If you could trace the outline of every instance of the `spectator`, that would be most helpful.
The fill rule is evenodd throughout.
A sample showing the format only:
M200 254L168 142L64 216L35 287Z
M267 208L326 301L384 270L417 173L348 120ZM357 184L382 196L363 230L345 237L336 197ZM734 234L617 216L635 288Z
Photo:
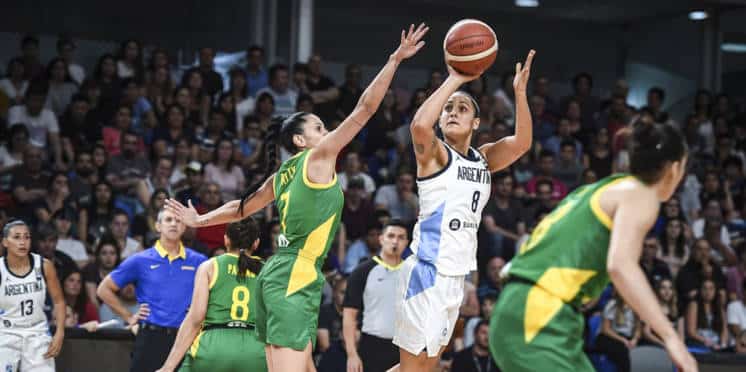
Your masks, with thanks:
M50 174L42 169L42 152L40 148L32 145L27 146L23 154L23 163L12 171L12 191L18 212L19 217L31 217L33 209L30 207L35 203L43 199L46 194L50 179Z
M59 210L64 208L75 209L77 205L70 199L70 190L68 178L66 174L61 172L56 172L49 180L44 196L31 206L34 212L35 220L45 223L50 223L52 215Z
M112 212L111 221L108 227L111 236L110 237L116 241L118 248L118 255L123 259L130 257L130 256L143 250L142 245L136 240L128 236L130 225L130 219L128 214L121 209L117 208Z
M597 130L604 129L608 131L607 134L608 138L613 138L619 130L626 127L631 120L628 114L629 108L626 102L626 93L620 94L621 93L616 93L612 96L609 107L602 113L597 125L596 123Z
M599 178L594 170L589 168L586 168L583 172L581 178L581 185L588 185L597 182Z
M107 120L114 114L120 102L120 98L121 88L117 70L118 69L115 57L108 53L103 55L99 58L97 66L94 72L95 85L100 89L99 106L100 113L99 114L102 119Z
M255 102L254 98L249 94L249 87L246 78L246 72L239 67L233 67L229 72L229 89L227 93L232 96L235 104L236 114L236 123L239 124L243 123L245 118L254 110Z
M256 45L251 45L247 51L247 63L246 80L248 84L248 93L250 97L258 97L258 91L267 87L269 80L269 76L264 67L264 48Z
M140 43L135 40L127 40L121 43L117 63L117 75L119 79L135 78L140 80L144 79L144 68L142 48Z
M110 121L110 125L103 127L101 137L102 137L104 146L109 156L118 156L123 150L123 134L127 132L132 132L136 137L136 150L142 154L145 149L141 135L134 131L132 127L132 111L130 107L126 105L120 105L113 116Z
M740 300L735 300L728 304L727 311L727 319L731 334L735 337L737 341L743 338L743 335L746 331L746 299L738 299ZM741 288L742 290L746 288L746 280L741 281Z
M379 253L381 247L380 242L381 229L380 225L374 224L370 224L367 229L365 237L362 237L353 242L346 253L344 259L344 264L342 270L344 274L350 274L364 259L369 258Z
M41 148L45 148L50 144L53 155L54 165L59 169L64 169L65 167L62 161L62 152L59 135L60 129L56 118L53 112L43 107L46 100L48 87L44 83L36 82L31 84L26 92L24 104L15 106L10 109L8 115L8 122L25 124L30 134L30 143Z
M214 70L214 64L215 52L213 48L209 47L203 47L199 49L199 63L198 70L202 75L206 92L210 99L214 99L215 95L223 91L223 79L221 75Z
M193 131L186 126L186 115L182 108L178 105L172 104L165 110L165 125L156 127L153 133L153 151L154 155L159 157L173 155L174 153L176 144L182 139L186 139L189 143L193 143L195 139Z
M559 201L567 195L567 186L558 179L553 176L555 169L555 154L548 150L542 150L539 156L539 163L537 169L537 174L532 177L526 184L526 190L529 194L536 195L537 193L537 183L541 180L546 180L552 183L552 199L555 201Z
M44 67L40 60L39 40L37 37L30 35L25 35L21 41L21 45L22 59L25 67L24 72L24 78L30 81L43 75Z
M474 329L473 333L474 343L465 349L459 352L454 357L451 367L451 371L468 372L500 371L490 354L489 345L489 322L483 319Z
M227 93L220 94L214 109L223 113L226 118L227 125L226 126L226 131L230 133L231 137L235 137L239 133L242 126L242 122L237 120L238 118L238 114L236 110L236 103L233 96Z
M542 96L535 95L531 96L529 101L531 114L535 121L534 128L534 139L538 142L542 144L546 143L555 134L556 126L556 121L554 117L547 112L545 99ZM473 81L479 81L479 79Z
M525 231L525 220L522 214L522 208L521 203L512 196L514 181L512 176L507 172L497 173L492 179L495 192L489 203L486 205L483 217L483 227L482 231L487 237L489 243L484 247L489 248L487 254L490 256L512 257L515 253L517 248L516 243L519 238Z
M58 57L62 59L66 64L68 69L68 73L74 83L80 86L85 79L85 69L80 65L75 63L74 58L74 54L76 46L73 40L69 38L62 38L62 37L57 40L56 46Z
M120 245L110 236L104 235L98 242L94 251L94 260L85 266L82 271L84 284L87 295L91 302L99 311L99 318L101 314L100 309L101 304L96 293L97 287L101 282L115 267L119 265L122 259L120 253ZM101 319L101 321L105 321L109 319Z
M419 199L414 190L415 182L414 176L409 169L403 168L398 173L395 185L384 185L379 188L376 194L374 202L376 209L385 209L390 212L391 218L401 220L405 223L410 223L414 222L417 216L419 208Z
M218 208L224 203L221 197L221 189L219 184L215 182L207 182L202 187L200 195L200 203L195 207L198 213L203 214ZM227 224L216 225L198 228L196 234L196 239L206 245L209 250L213 250L224 245L224 241L223 237L225 234Z
M512 84L515 75L509 71L501 75L501 80L500 87L494 92L495 102L496 105L503 118L509 126L514 126L515 114L514 94Z
M660 254L660 259L666 263L671 270L671 273L675 276L688 259L690 252L684 230L687 226L685 221L677 218L670 218L666 223L664 232L660 240L662 247Z
M583 163L585 168L589 168L593 170L599 179L606 177L612 173L613 158L609 144L609 131L605 128L599 128L595 136L592 141L592 145L587 149L583 157Z
M124 132L121 137L121 154L112 157L108 165L106 178L112 185L117 192L129 193L133 193L138 182L146 177L150 170L150 163L142 152L138 150L139 138L134 132Z
M142 81L131 78L122 79L121 85L122 91L122 97L121 104L129 106L131 115L131 126L132 130L148 139L149 143L152 135L152 131L158 124L153 107L144 95L144 90L142 85Z
M209 109L209 104L206 108L200 101L196 101L192 96L188 87L182 85L173 91L173 102L181 107L184 112L185 112L187 120L187 127L193 127L197 126L204 127L206 124L206 112L203 116L203 109ZM201 79L201 74L200 77L195 79Z
M592 94L593 80L590 74L583 72L576 75L573 79L573 95L563 98L560 104L562 111L566 111L571 104L572 101L576 101L580 109L580 117L584 131L591 129L593 125L593 120L595 113L600 109L600 102L598 98Z
M356 64L348 64L345 69L345 81L338 89L339 95L337 105L337 110L336 114L338 118L345 118L351 113L363 92L363 89L361 85L362 75L360 66Z
M390 289L397 287L399 278L398 270L402 261L401 256L409 241L407 227L397 221L392 221L384 229L379 238L381 249L379 254L357 266L348 279L348 284L343 303L343 330L348 370L358 371L362 368L365 372L385 372L399 361L399 354L396 346L392 344L395 322L395 304L397 292ZM357 343L358 317L362 322L359 344Z
M45 258L49 260L54 264L56 272L62 277L63 274L78 270L76 263L66 254L56 250L58 239L58 235L55 228L47 224L39 224L36 229L36 231L33 235L34 239L34 244L38 253Z
M208 125L202 134L196 137L203 140L208 139L217 144L220 141L224 139L233 139L234 134L227 130L228 126L228 116L224 113L218 110L214 110L210 112Z
M259 160L264 152L264 140L261 128L258 119L254 116L247 116L244 122L243 130L240 133L239 146L243 159L243 168L248 171L253 173L260 167Z
M132 234L135 239L141 241L145 247L153 244L158 239L159 233L157 230L157 221L158 215L165 203L165 200L169 197L169 193L163 189L159 189L154 191L147 206L145 213L139 214L133 219L132 228Z
M123 307L132 314L140 312L144 313L149 311L147 305L141 305L137 304L136 289L132 283L119 290L118 297ZM101 303L99 310L99 317L101 322L105 322L113 320L117 321L117 328L124 329L128 329L134 332L140 325L129 325L126 319L122 318L115 313L110 306L105 303Z
M687 338L693 343L704 346L713 350L719 350L728 347L728 330L725 323L725 313L717 292L716 284L711 279L705 279L701 284L699 293L695 300L690 302L687 308L686 323Z
M730 236L728 235L727 244L723 239L722 232L725 227L720 218L709 218L705 221L703 237L708 240L713 249L711 252L713 261L722 266L731 266L737 264L737 258L734 251L730 246Z
M101 181L92 187L94 191L93 198L88 206L79 210L77 225L78 229L78 237L82 240L88 242L94 241L102 235L110 221L114 210L114 199L112 187L107 181Z
M649 89L647 95L647 105L642 109L647 109L653 116L655 123L666 123L668 120L668 113L663 110L663 105L665 98L665 91L661 88L656 86Z
M182 77L181 86L186 88L189 96L190 97L188 110L190 118L194 118L196 125L203 126L206 124L211 105L211 99L207 92L203 77L197 68L193 68L186 71Z
M63 207L55 212L52 216L52 222L54 225L58 235L58 240L56 250L64 253L74 260L78 267L84 267L89 261L88 254L84 245L81 241L74 239L71 235L72 222L76 219L74 209Z
M558 159L558 164L554 172L554 176L563 183L568 186L569 190L575 189L579 184L583 169L579 159L576 155L576 141L565 140L560 145L560 151Z
M151 76L147 81L145 91L145 97L153 106L156 116L163 117L167 107L175 103L172 94L175 88L175 84L170 73L170 67L168 64L168 58L164 51L156 51L153 55L154 62L150 64L157 63L165 58L165 65L153 66L150 72Z
M679 335L682 340L684 339L684 320L682 315L679 311L678 300L674 289L672 279L665 278L655 283L654 287L658 301L662 308L663 312ZM665 342L653 331L649 324L644 324L643 329L643 336L646 341L665 348Z
M281 64L274 64L269 71L269 86L261 89L256 93L257 97L257 111L262 115L264 110L261 105L262 94L267 93L273 98L274 114L282 116L290 116L295 110L298 93L289 87L289 75L288 66Z
M9 106L19 105L23 103L25 94L28 88L29 82L25 76L25 65L23 61L20 57L10 59L5 70L6 76L0 80L0 91L6 95L9 100Z
M321 72L322 57L318 54L314 54L307 60L308 68L308 74L306 84L309 91L308 93L313 97L313 101L316 106L316 113L325 121L331 120L336 114L336 105L340 92L333 80ZM358 102L354 101L353 107Z
M45 107L50 110L58 117L62 115L71 101L72 97L78 90L78 85L72 79L69 74L66 62L61 58L58 57L51 60L47 66L46 75L49 86Z
M82 273L77 269L67 272L60 273L60 279L66 304L74 310L78 323L77 325L93 321L97 322L99 318L96 307L88 300L87 292L83 290Z
M7 144L0 145L0 174L8 174L15 168L23 164L23 156L28 143L29 132L25 125L21 124L15 124L10 126L9 133L9 139ZM7 189L10 185L6 184L10 181L9 177L7 180L3 179L2 183L4 187L1 189Z
M480 280L480 284L477 290L477 295L480 301L484 301L484 298L492 294L497 296L502 290L502 284L500 280L500 273L506 264L506 260L501 257L497 256L489 259L489 260L485 268L484 280Z
M364 183L365 197L368 200L372 194L376 189L375 183L371 177L361 169L362 167L359 153L354 151L350 151L345 155L344 166L344 171L339 173L338 177L340 185L344 191L347 191L349 181L353 179L360 179Z
M213 161L207 164L204 171L205 177L218 185L221 192L221 196L222 200L232 200L237 198L244 189L246 182L243 172L239 165L235 164L234 159L234 146L232 141L227 139L222 139L217 142L217 147Z
M160 238L154 246L127 259L106 277L98 287L97 294L120 317L127 320L129 325L139 324L131 364L130 371L145 371L155 370L163 364L174 342L178 327L185 316L191 300L196 269L207 257L183 246L180 240L185 228L184 224L172 213L164 210L159 213L156 225ZM149 311L142 315L134 314L121 303L115 293L129 284L134 284L136 288L137 303L146 304Z
M200 199L198 193L202 186L203 182L202 164L196 161L191 161L187 166L185 170L186 182L186 187L177 193L176 198L178 200L185 205L191 200L192 204L196 205L200 205Z
M651 287L654 287L656 283L664 279L671 279L672 276L668 266L665 262L658 258L660 254L660 244L658 240L655 236L651 235L644 240L642 254L640 260L641 267L646 276Z
M173 170L173 160L169 157L161 157L156 161L156 166L148 177L139 181L136 187L136 191L139 202L143 205L147 205L156 189L165 189L169 196L173 194L170 184L170 180Z
M62 138L62 144L64 153L66 158L70 159L74 158L73 154L81 149L99 141L102 135L102 127L96 122L94 117L91 113L91 105L89 99L84 95L79 93L72 96L71 101L62 115L60 119L60 131Z
M318 366L319 372L333 372L346 370L346 357L343 338L343 319L342 315L343 307L343 303L347 286L347 280L342 277L338 277L333 280L333 299L332 303L321 306L319 313L317 335L317 350L321 354Z
M563 142L568 141L575 144L574 154L578 161L583 160L583 148L582 143L574 138L571 130L570 121L566 118L561 118L557 126L557 134L548 138L544 144L544 148L559 156L561 152L561 146Z
M624 301L620 294L615 289L614 294L614 298L609 301L604 308L603 315L603 320L601 332L596 339L595 346L597 350L607 355L609 359L615 364L620 372L630 372L630 350L636 347L640 339L642 333L640 321L632 310Z
M725 278L720 267L711 260L711 247L709 242L704 239L697 239L693 245L692 252L687 262L680 270L676 278L676 284L677 292L680 302L679 306L682 308L687 305L689 301L695 299L702 282L706 277L705 268L709 268L711 278L718 288L725 288Z
M473 345L475 340L474 338L474 334L479 323L490 320L493 308L498 298L498 294L493 292L485 295L479 303L480 305L480 315L471 317L469 318L464 327L463 347L467 348Z
M735 300L742 300L745 298L743 288L740 284L743 283L746 278L746 249L742 249L741 251L739 264L732 267L727 270L727 287L729 298Z
M374 211L372 203L366 196L367 194L364 188L364 184L362 179L357 178L350 181L347 186L347 190L345 193L344 207L342 213L342 222L345 228L347 240L354 241L362 237L366 232L366 227L372 223L372 217Z
M192 157L192 153L199 147L192 143L189 139L182 137L176 143L173 150L173 170L169 179L170 186L176 191L182 190L185 186L187 181L185 171Z

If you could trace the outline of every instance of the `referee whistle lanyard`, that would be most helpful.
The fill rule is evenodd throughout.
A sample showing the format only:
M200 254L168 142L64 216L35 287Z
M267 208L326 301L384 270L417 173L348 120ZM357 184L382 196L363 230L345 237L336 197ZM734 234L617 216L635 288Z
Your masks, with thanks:
M492 360L490 355L488 353L487 359L486 370L483 370L478 357L472 353L472 358L478 372L491 372L492 368Z

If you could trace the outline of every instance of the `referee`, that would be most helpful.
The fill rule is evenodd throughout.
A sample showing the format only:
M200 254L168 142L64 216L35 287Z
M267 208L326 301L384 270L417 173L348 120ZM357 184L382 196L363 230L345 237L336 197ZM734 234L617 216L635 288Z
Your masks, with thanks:
M375 372L384 372L399 362L399 350L392 342L394 332L396 291L399 274L398 270L402 261L401 255L408 243L408 229L401 221L391 220L384 228L379 238L381 247L380 254L358 265L350 275L343 305L343 332L349 372ZM359 346L356 345L357 318L362 310L362 325Z
M160 210L155 226L160 238L151 248L133 255L124 261L102 281L97 290L98 295L117 315L127 320L130 325L139 324L130 368L130 372L155 371L163 364L174 342L178 328L185 316L190 305L196 270L200 264L206 260L205 256L183 246L181 239L186 227L177 216L169 211ZM132 314L122 305L116 293L129 284L135 284L137 302L146 309L138 314Z

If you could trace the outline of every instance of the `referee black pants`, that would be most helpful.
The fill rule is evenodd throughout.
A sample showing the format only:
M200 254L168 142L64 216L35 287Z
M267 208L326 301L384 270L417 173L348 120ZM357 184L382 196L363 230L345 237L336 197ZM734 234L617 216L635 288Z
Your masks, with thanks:
M358 350L363 366L364 372L384 372L398 363L399 363L399 348L392 343L392 339L386 339L363 333L361 333Z
M153 372L159 369L165 361L175 341L177 329L171 328L153 329L149 327L143 327L142 323L136 337L130 368L130 372Z

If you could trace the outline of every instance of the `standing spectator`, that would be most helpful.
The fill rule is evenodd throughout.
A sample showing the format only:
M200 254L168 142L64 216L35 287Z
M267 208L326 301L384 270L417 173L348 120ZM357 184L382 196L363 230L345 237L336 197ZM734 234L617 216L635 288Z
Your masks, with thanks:
M705 279L702 283L697 298L689 303L686 316L686 324L687 338L695 343L706 347L712 350L719 350L728 346L728 331L725 320L726 320L725 314L715 283L709 279Z
M264 48L257 45L251 45L247 51L247 59L246 80L248 84L248 94L252 97L257 97L259 91L267 87L269 80L269 76L264 66Z
M366 198L367 193L364 188L364 182L360 179L353 179L348 184L345 194L344 207L342 213L342 223L344 224L347 240L354 241L362 237L366 232L366 227L372 223L372 218L374 211L372 203L370 199Z
M30 35L25 35L21 41L21 45L22 59L25 67L24 74L25 79L30 81L42 76L44 71L44 67L40 60L40 45L39 40L36 36Z
M78 321L77 325L93 321L98 321L99 317L96 307L89 301L87 293L83 288L82 275L81 271L77 269L72 271L60 274L60 279L66 304L72 308Z
M361 85L362 75L360 66L355 64L348 64L345 69L345 82L338 88L339 96L337 104L337 117L342 118L346 117L351 113L362 94L363 89Z
M491 356L489 350L489 322L483 319L474 329L474 344L456 354L453 359L451 370L461 372L499 372L500 370Z
M654 287L656 283L664 279L671 279L672 276L667 264L665 262L658 258L660 254L660 245L658 240L653 234L644 240L642 254L640 260L641 267L646 276L651 287Z
M206 92L211 100L214 99L215 95L223 91L223 80L221 75L214 70L214 64L215 52L213 48L209 47L203 47L199 49L199 63L198 70L202 75Z
M196 210L200 213L206 213L215 210L223 204L223 200L221 197L220 185L214 182L207 182L202 187L200 193L200 203L196 206ZM227 224L220 224L211 226L197 228L196 235L197 240L206 245L209 250L213 250L224 245L223 237L227 228Z
M6 95L9 100L9 106L12 106L22 104L29 83L25 76L25 66L21 58L17 57L10 60L5 71L6 75L0 82L0 91Z
M70 77L66 62L62 58L58 57L53 59L48 63L46 71L46 76L49 86L45 107L49 109L58 117L64 113L71 101L73 96L78 90L78 86Z
M682 340L684 339L684 320L678 306L678 300L671 279L662 279L656 283L655 288L657 298L663 312L679 335ZM649 324L644 324L643 331L643 335L646 340L665 348L665 342L656 334L652 330Z
M512 175L506 171L495 175L492 179L495 186L495 192L489 203L486 205L483 216L483 231L489 243L484 248L490 248L488 252L484 252L491 256L512 257L516 251L516 243L521 235L525 232L525 220L522 214L522 207L520 202L512 197L514 182Z
M397 287L402 253L409 243L408 228L400 222L393 220L385 227L379 238L381 249L379 254L357 266L348 279L348 283L343 305L343 329L348 371L384 372L396 364L399 358L398 349L392 342L394 332L396 291L390 290ZM358 319L362 311L359 346L357 342Z
M85 71L82 66L74 62L74 54L76 46L73 40L69 38L59 38L56 45L58 57L64 60L67 65L69 75L76 84L81 85L85 79Z
M133 325L139 322L139 327L132 356L130 371L154 371L162 365L174 343L177 330L185 316L190 303L196 269L204 261L206 257L183 246L180 239L186 227L177 216L166 210L159 212L156 227L161 237L152 247L127 259L104 279L98 288L97 295L118 315ZM134 284L136 288L137 302L146 305L149 310L141 317L125 308L117 297L115 292L129 284Z
M362 180L366 194L365 197L369 198L376 189L375 181L366 173L361 170L362 166L359 153L355 151L350 151L345 155L344 166L344 171L338 174L338 178L343 191L347 191L349 181L353 179L358 179Z
M367 229L365 237L361 237L352 243L345 255L344 262L342 270L344 274L350 274L360 262L379 253L381 247L380 243L381 227L377 224L370 224Z
M319 372L341 372L345 371L346 363L346 357L343 337L343 303L347 286L347 280L342 277L337 277L333 279L333 299L332 303L321 306L318 319L317 340L317 349L321 356L318 368Z
M57 119L52 111L44 108L44 104L46 100L48 87L45 83L39 82L30 85L26 92L24 104L15 106L10 109L8 115L8 123L21 123L25 125L29 131L30 137L30 143L41 148L45 148L50 145L55 162L55 166L60 169L65 169L64 165L62 161L62 150L59 135L60 130Z
M551 182L552 186L552 199L555 201L559 201L567 195L568 191L567 186L558 179L553 176L555 169L555 154L548 150L542 150L539 156L538 172L526 183L526 192L533 195L537 194L538 181L545 180Z
M101 304L96 293L97 287L101 282L114 268L120 264L121 258L119 245L111 236L104 236L98 242L94 251L94 260L83 268L82 273L86 293L92 304L99 310ZM101 319L102 322L109 319Z
M554 176L567 186L569 190L573 190L579 185L581 176L583 171L583 168L577 155L576 148L577 144L576 141L565 140L560 143L560 151L558 159L558 163L554 171Z
M56 250L65 253L73 259L79 267L84 267L89 261L88 254L84 245L80 240L74 239L71 235L72 222L75 221L77 216L72 208L61 208L52 215L52 222L53 222L58 234L58 240Z
M615 364L620 372L630 372L630 350L636 347L640 339L642 332L640 321L630 307L625 302L617 290L615 290L613 299L608 302L604 308L603 315L603 320L601 332L596 339L595 346L597 350L607 355L610 360Z
M133 78L143 80L144 78L144 65L141 44L135 40L127 40L121 43L117 63L117 75L119 79Z
M214 156L213 161L207 164L204 171L205 177L218 185L221 192L221 198L224 200L232 200L237 198L244 189L246 181L242 170L240 166L234 162L234 146L232 141L224 138L217 142L217 149Z
M419 199L414 189L415 183L415 178L410 170L403 168L398 173L395 185L385 185L380 187L376 194L374 202L376 209L385 209L389 211L392 219L398 219L407 224L414 222L418 214L419 206Z
M141 244L136 240L128 236L130 225L130 219L128 214L121 209L118 208L113 211L111 218L111 222L108 227L112 238L117 242L119 252L118 255L124 259L143 250Z
M270 78L269 82L269 86L257 91L257 110L261 109L261 95L264 93L269 93L273 99L274 111L275 115L288 116L295 112L298 93L289 87L289 71L287 66L283 64L275 64L270 68L269 73Z

